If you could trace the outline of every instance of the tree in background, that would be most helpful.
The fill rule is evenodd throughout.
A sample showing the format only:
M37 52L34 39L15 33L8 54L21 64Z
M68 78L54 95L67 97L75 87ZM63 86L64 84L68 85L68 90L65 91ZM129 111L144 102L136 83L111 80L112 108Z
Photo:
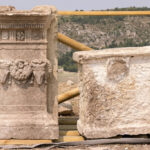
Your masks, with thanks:
M73 61L72 56L75 51L73 50L69 51L71 52L66 52L66 53L61 55L58 59L58 65L62 67L64 67L62 68L66 71L74 72L77 72L77 64Z

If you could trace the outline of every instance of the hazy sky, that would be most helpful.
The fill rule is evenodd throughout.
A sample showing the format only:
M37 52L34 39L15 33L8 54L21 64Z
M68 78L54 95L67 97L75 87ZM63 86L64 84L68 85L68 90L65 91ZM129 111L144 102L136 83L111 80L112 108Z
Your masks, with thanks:
M82 10L80 9L87 10L98 10L111 8L120 7L130 7L128 6L144 7L142 6L150 7L150 0L0 0L0 5L11 5L15 6L18 9L30 9L37 5L55 5L58 10L77 10L75 9Z

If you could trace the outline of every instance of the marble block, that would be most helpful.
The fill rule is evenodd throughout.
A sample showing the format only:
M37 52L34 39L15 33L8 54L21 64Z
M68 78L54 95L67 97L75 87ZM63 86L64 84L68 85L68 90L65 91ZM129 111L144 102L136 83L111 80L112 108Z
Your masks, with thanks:
M56 9L51 6L38 6L28 11L20 11L16 10L13 6L0 6L0 139L58 139L58 121L57 114L58 116L57 103L57 61L56 54L57 32L57 28Z
M76 52L73 56L74 60L78 62L79 66L79 76L80 84L79 82L80 96L80 116L77 125L78 129L81 134L87 138L106 138L113 137L119 135L129 135L150 134L150 69L150 45L145 47L119 48L109 49L94 51L95 50L90 51Z

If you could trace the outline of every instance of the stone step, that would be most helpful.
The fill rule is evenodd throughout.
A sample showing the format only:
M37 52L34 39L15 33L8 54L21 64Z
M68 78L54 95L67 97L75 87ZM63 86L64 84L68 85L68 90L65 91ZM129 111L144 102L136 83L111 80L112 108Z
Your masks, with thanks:
M79 132L76 130L72 130L66 131L60 130L59 133L60 136L80 136Z

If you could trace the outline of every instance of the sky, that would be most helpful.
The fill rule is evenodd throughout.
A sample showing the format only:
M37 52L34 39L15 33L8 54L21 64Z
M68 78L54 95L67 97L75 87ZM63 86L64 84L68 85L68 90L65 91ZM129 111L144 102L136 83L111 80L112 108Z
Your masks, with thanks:
M142 7L147 6L145 7L150 7L150 0L0 0L0 5L11 5L16 7L16 9L23 10L27 10L31 9L35 6L40 5L55 5L55 7L59 10L103 10L107 9L116 8L116 7L121 8L133 6L138 7Z

